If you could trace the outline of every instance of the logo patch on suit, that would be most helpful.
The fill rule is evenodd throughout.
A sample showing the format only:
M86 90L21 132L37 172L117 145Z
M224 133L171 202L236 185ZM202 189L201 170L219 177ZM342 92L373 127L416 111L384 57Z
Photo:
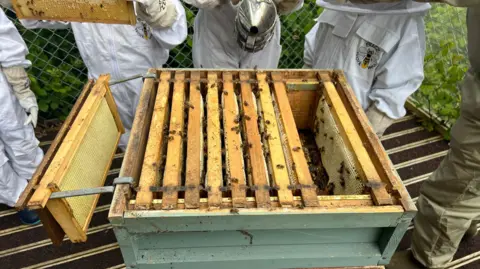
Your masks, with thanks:
M136 33L142 38L146 40L152 39L151 38L152 32L151 28L146 22L142 21L141 21L136 25L135 29Z
M377 46L369 42L366 42L366 45L359 48L356 55L356 60L359 66L363 69L370 69L375 68L378 64L378 57L380 52L380 48Z

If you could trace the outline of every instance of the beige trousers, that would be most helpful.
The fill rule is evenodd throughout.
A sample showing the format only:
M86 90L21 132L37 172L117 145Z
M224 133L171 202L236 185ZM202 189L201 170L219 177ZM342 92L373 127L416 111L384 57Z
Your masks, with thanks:
M468 16L469 34L469 51L472 68L466 75L461 88L462 98L460 117L452 128L451 137L451 149L439 167L429 179L423 184L417 206L419 211L415 219L415 227L412 242L412 251L417 260L429 268L444 268L452 259L465 233L474 219L480 219L480 70L480 8L469 10Z

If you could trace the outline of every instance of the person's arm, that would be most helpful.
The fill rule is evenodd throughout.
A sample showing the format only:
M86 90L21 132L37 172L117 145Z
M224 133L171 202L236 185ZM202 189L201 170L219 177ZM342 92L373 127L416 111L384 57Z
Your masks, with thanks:
M31 65L30 61L25 58L28 53L26 45L15 26L7 17L4 12L0 8L0 66L1 70L12 89L20 104L29 115L26 120L25 125L32 123L35 127L36 126L38 114L38 107L35 95L30 89L30 81L26 72L25 69Z
M424 78L423 62L425 51L424 41L425 37L423 32L419 32L418 27L412 27L412 29L404 33L399 42L397 47L393 49L388 54L383 56L375 73L375 78L368 97L376 108L387 115L389 118L396 119L404 116L406 112L404 106L408 97L418 90L422 83Z
M304 64L303 68L306 69L312 69L314 64L314 57L315 45L316 35L319 27L319 23L317 21L310 31L306 34L305 38L304 47Z
M40 28L49 29L66 29L70 27L70 23L68 22L54 21L38 20L20 19L21 24L26 28L29 29L36 29Z
M166 28L156 28L152 27L152 33L157 42L164 48L170 50L184 42L187 37L188 31L186 17L184 8L179 0L171 0L174 4L176 11L176 15L175 20L171 26Z
M2 68L10 67L15 66L20 66L26 68L30 66L31 62L25 58L28 53L28 50L25 43L14 25L0 8L0 64Z

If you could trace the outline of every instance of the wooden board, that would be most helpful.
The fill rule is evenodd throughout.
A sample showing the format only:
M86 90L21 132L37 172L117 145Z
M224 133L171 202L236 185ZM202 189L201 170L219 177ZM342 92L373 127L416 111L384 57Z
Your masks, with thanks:
M300 130L304 130L313 129L315 114L320 97L320 91L307 90L300 90L292 91L287 89L287 93L289 102L297 128ZM280 71L279 74L283 74ZM316 83L318 84L318 80Z
M151 78L146 78L141 92L131 131L129 140L119 175L121 177L133 177L135 185L139 180L143 160L144 156L151 119L153 111L154 102L156 94L155 79ZM111 223L115 223L122 222L123 214L126 209L128 201L131 195L131 188L129 184L119 184L116 187L113 197L111 206L108 217ZM149 73L156 73L156 69L149 69Z
M203 172L204 136L203 132L204 110L203 98L201 93L200 82L200 72L192 72L190 78L189 108L187 142L186 181L185 204L186 208L199 208L200 198L200 192L199 187L201 183L201 177Z
M160 179L159 168L161 164L163 148L165 142L164 129L168 120L169 108L168 104L170 92L170 84L171 72L163 72L160 76L160 80L156 96L151 123L150 126L149 137L146 148L144 158L136 199L136 209L149 209L154 198L150 188L150 187L159 185Z
M44 208L52 192L52 188L58 188L62 181L72 161L72 157L76 152L85 136L88 127L100 105L104 95L107 90L105 83L108 83L110 75L106 75L100 77L94 86L90 95L94 97L88 97L67 134L63 142L42 179L39 183L35 192L28 203L29 208L34 209Z
M175 209L178 196L178 189L181 185L181 179L183 156L183 145L184 121L185 85L185 73L181 72L175 72L175 81L172 99L168 138L168 144L167 157L163 181L164 192L163 193L163 203L162 208L166 210Z
M389 205L393 204L392 198L386 189L370 157L359 136L355 126L342 101L330 77L327 73L319 73L319 78L321 79L324 86L326 100L337 123L337 125L343 137L345 142L352 151L358 169L357 169L361 176L366 182L367 187L371 188L372 197L377 205Z
M55 219L50 211L46 208L42 209L36 211L43 225L42 226L51 240L53 245L57 246L61 245L64 239L66 233Z
M242 148L242 142L240 133L241 123L238 119L240 115L237 99L234 89L233 82L233 75L229 72L225 72L223 75L223 91L222 95L223 101L223 114L226 157L226 165L228 180L231 186L233 207L245 207L246 200L246 181L244 169L244 164ZM253 119L244 117L245 122Z
M261 138L257 122L258 120L258 116L255 109L256 102L253 94L251 84L247 82L250 78L249 72L240 72L241 88L242 111L245 117L251 118L248 120L244 120L243 125L246 135L245 139L248 146L248 153L249 167L253 183L256 187L254 191L257 206L261 208L269 207L270 203L270 195L268 189L268 177L262 145Z
M345 106L349 111L351 115L357 115L352 118L360 136L368 152L372 159L383 182L390 183L394 192L397 192L400 201L406 211L413 212L417 211L416 207L404 185L396 172L394 172L394 168L389 157L377 136L368 122L368 119L363 110L356 100L354 93L350 86L348 84L344 74L342 71L335 71L332 78L337 79L340 97L344 99Z
M306 268L295 268L298 269L385 269L385 267L383 266L356 266L350 267L351 266L347 267L327 267L329 268L324 267Z
M310 173L309 168L297 129L291 108L288 101L285 85L282 81L284 77L279 73L272 73L272 78L274 81L274 90L276 101L280 114L280 119L287 138L287 149L285 153L290 155L293 162L293 174L294 172L301 188L302 197L306 206L318 206L318 203L316 189Z
M209 207L220 207L222 195L220 189L223 185L222 166L222 161L220 127L220 120L219 97L217 78L218 78L216 73L208 73L207 100L206 99L207 110L207 144L208 152L206 181L207 185L209 202Z
M116 0L102 1L88 0L84 1L80 0L12 0L13 6L19 19L51 20L54 21L79 22L112 23L110 24L128 24L135 25L136 19L134 12L133 2L125 0Z
M370 206L374 211L373 203L370 195L350 195L348 196L318 196L319 207L326 208L365 207ZM246 201L245 208L240 210L253 209L258 208L255 197L246 197ZM232 199L225 196L222 200L221 208L228 209L233 207ZM270 208L278 208L282 207L277 197L270 197L269 202ZM299 208L303 208L303 198L300 196L294 196L293 203L294 207ZM199 209L208 209L208 198L201 198ZM177 202L177 209L181 210L186 209L185 200L179 198ZM161 210L162 199L154 199L153 204L154 209ZM135 207L135 200L130 200L129 208L133 210Z
M267 82L267 78L266 73L257 73L258 87L262 112L262 118L265 128L267 142L270 153L269 158L271 162L273 176L276 186L280 203L286 207L292 206L293 202L293 195L290 187L291 183L290 181L285 158L283 151L281 140L278 127L277 119L272 102L272 98L270 88Z
M62 125L54 140L50 146L41 163L37 168L32 178L29 182L27 186L20 196L15 206L17 210L21 210L25 208L29 200L34 192L34 188L38 183L43 176L58 150L73 122L77 116L83 104L93 88L94 82L93 80L89 80L83 89L81 93L68 116Z

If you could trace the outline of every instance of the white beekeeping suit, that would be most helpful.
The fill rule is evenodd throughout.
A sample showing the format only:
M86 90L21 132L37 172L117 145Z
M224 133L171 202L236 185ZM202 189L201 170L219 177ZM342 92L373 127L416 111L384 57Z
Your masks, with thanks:
M306 68L313 68L342 69L367 115L376 133L381 136L387 127L396 119L403 117L406 113L404 105L408 97L419 88L424 78L423 63L425 52L424 16L431 6L426 3L418 3L408 0L397 3L357 4L349 3L340 5L318 0L317 4L325 8L313 29L306 35L304 58Z
M32 64L25 57L28 53L26 45L14 25L6 16L2 9L0 9L0 203L13 207L25 187L43 158L43 152L38 146L40 142L36 139L32 123L36 126L38 108L35 96L29 88L29 81L24 69Z
M97 79L100 74L111 73L111 81L120 80L134 75L146 73L149 68L161 68L168 59L170 50L184 41L187 35L187 28L185 11L179 0L166 0L161 7L149 6L137 6L137 12L139 19L135 26L125 25L87 23L75 23L28 20L20 20L26 28L42 28L59 29L71 27L73 31L78 49L84 62L88 69L88 77ZM111 86L112 93L116 102L122 122L126 131L120 140L119 146L125 149L127 144L142 86L142 79L136 79ZM158 0L146 0L137 2L149 2L157 4ZM164 11L168 13L161 16Z
M268 44L260 51L253 53L245 51L238 45L234 30L235 26L236 8L239 4L235 5L229 0L184 0L185 2L194 6L200 9L197 14L194 25L193 50L193 63L196 68L254 68L255 66L259 68L277 68L282 49L280 42L281 25L278 16L274 31L274 35ZM292 0L288 1L275 1L277 8L279 14L287 14L299 9L303 6L303 0Z

